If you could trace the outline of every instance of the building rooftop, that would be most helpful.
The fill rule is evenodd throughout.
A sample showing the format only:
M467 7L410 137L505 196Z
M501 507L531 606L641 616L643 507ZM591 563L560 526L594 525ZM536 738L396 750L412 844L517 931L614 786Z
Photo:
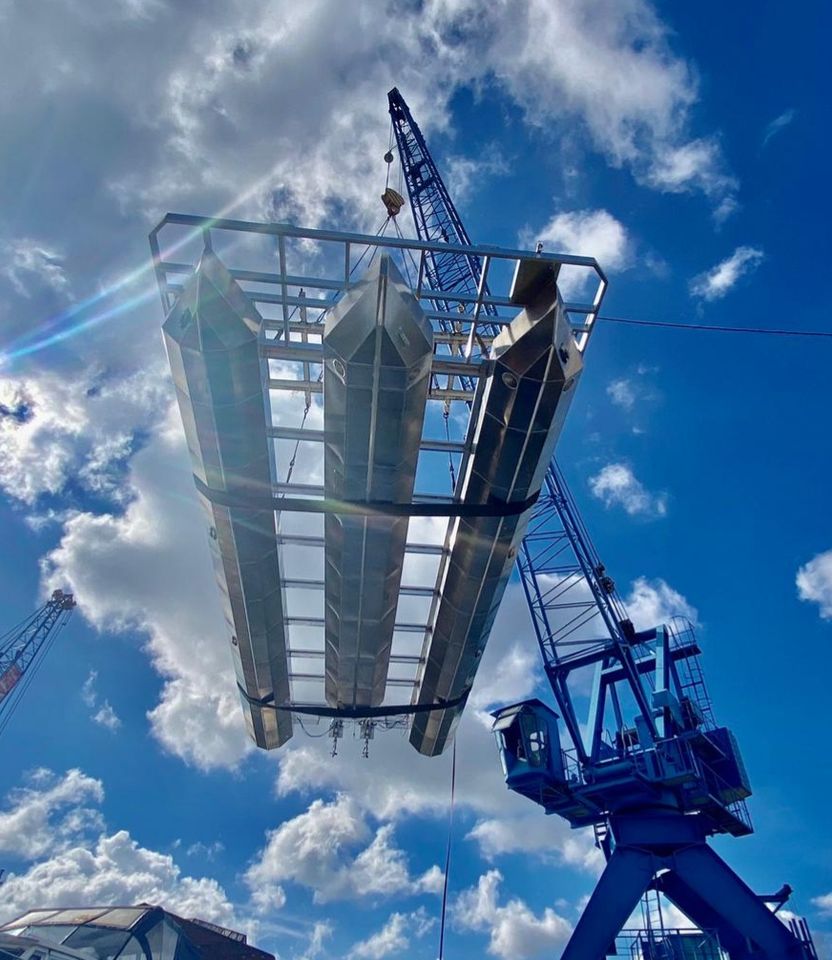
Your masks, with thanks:
M89 960L219 960L274 960L273 955L249 945L245 934L195 918L183 918L159 906L141 903L133 906L46 908L32 910L0 926L0 960L7 960L8 955L25 960L32 960L36 952L42 958L45 950L51 960L82 958Z

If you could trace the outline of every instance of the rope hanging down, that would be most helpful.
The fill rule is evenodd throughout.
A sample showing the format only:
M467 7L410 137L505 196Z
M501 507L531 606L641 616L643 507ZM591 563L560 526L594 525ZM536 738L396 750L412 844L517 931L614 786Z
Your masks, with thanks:
M449 881L449 871L451 860L451 856L455 795L456 757L456 740L454 739L452 751L451 778L451 784L448 829L441 910L440 922L438 960L444 960L444 946L447 904Z

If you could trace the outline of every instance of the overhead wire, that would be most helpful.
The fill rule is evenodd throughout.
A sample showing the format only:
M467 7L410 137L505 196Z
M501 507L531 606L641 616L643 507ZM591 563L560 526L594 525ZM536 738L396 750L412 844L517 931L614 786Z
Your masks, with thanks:
M682 321L672 321L650 320L603 315L599 315L596 320L606 322L630 325L713 332L781 336L790 337L832 338L832 331L795 330L761 327L743 327L705 324Z

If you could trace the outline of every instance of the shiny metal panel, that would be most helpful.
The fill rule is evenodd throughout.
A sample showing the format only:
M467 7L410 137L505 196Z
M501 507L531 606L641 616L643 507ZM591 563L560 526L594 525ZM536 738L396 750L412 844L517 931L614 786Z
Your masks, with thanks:
M476 452L469 462L462 497L468 503L509 503L525 500L539 492L582 367L582 360L552 275L534 288L532 301L493 341L491 355L494 365L476 428ZM418 696L418 703L436 703L457 698L470 690L533 508L509 517L459 518L452 536L453 545L441 588L441 596ZM416 715L411 730L410 741L422 754L437 755L443 751L463 710L463 706Z
M271 495L272 483L267 427L271 424L264 404L263 377L258 343L261 321L256 309L214 253L207 249L164 323L164 335L194 473L207 487L231 495ZM290 700L290 693L284 618L274 511L218 505L199 495L209 519L216 577L222 594L237 681L251 698L273 697L278 703ZM292 736L291 715L252 705L241 696L247 728L257 745L268 749L280 746Z
M430 377L433 345L432 328L389 256L383 253L368 272L327 315L323 341L324 373L325 491L329 500L378 501L409 503L412 499ZM328 513L325 519L325 686L328 705L378 706L384 698L409 519L345 513Z

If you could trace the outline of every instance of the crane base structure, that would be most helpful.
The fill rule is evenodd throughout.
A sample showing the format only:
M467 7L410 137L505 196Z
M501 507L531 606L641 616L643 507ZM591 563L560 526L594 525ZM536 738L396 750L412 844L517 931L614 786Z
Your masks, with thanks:
M715 934L719 947L733 960L757 960L762 957L783 960L804 960L815 955L810 939L798 919L785 925L706 842L706 828L699 818L657 808L611 817L609 827L615 847L562 956L562 960L587 960L611 954L615 940L642 898L650 890L660 891L701 930Z

